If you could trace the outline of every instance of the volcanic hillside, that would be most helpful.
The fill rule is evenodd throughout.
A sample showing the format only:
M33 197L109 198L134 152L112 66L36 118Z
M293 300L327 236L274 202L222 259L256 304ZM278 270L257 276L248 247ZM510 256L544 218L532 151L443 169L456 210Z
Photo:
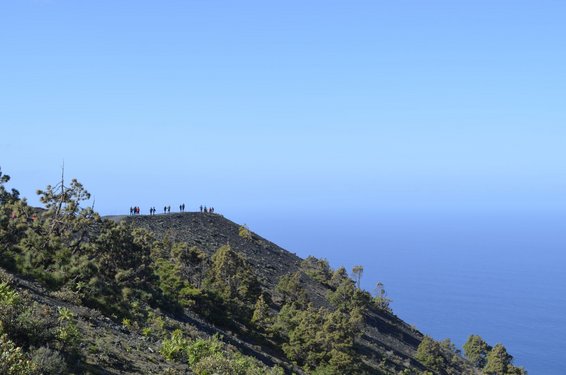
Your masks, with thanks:
M303 259L250 231L251 237L247 238L240 235L241 226L218 214L191 212L149 216L115 216L110 218L117 221L123 220L133 225L147 229L159 237L178 242L184 242L192 246L197 246L211 255L222 245L229 244L232 249L243 255L257 274L263 289L272 294L279 279L283 276L300 270ZM356 342L356 351L362 355L365 363L377 373L383 370L383 363L387 363L387 367L401 371L408 368L417 369L423 371L427 369L415 358L417 348L423 338L421 333L391 313L375 308L370 308L366 314L361 338ZM331 291L328 287L310 277L305 273L301 273L301 283L307 292L311 301L316 305L331 308L326 295ZM455 357L452 365L454 373L463 373L464 362ZM246 342L246 337L237 338Z

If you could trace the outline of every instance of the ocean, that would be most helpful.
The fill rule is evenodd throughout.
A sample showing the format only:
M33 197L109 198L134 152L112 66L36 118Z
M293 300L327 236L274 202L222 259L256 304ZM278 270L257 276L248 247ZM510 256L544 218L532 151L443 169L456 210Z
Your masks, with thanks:
M348 269L357 264L365 266L361 285L371 292L378 281L383 282L389 297L393 300L392 309L399 317L435 339L450 338L460 349L470 334L479 334L490 344L503 343L514 358L514 364L525 367L531 375L561 375L566 372L562 359L566 349L566 214L558 212L481 212L477 209L474 213L426 212L317 214L313 212L284 215L267 214L246 216L250 229L302 257L310 255L328 259L334 268L344 264Z

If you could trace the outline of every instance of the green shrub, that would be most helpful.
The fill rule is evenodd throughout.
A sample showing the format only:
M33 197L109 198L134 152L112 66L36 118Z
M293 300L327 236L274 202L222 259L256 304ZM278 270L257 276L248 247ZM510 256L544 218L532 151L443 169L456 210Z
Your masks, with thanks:
M191 366L199 362L202 358L211 356L220 353L223 347L223 343L219 340L217 336L212 336L214 337L208 339L204 339L200 338L193 341L187 346L186 351L189 364Z
M217 374L230 375L238 375L240 374L235 367L233 362L220 353L216 353L216 354L203 358L192 366L191 365L191 370L193 370L196 375L213 375Z
M127 329L130 329L132 326L131 320L127 318L123 318L122 321L122 326Z
M230 375L284 375L283 370L277 367L269 368L254 358L242 354L232 349L222 341L216 335L209 338L200 338L193 340L188 340L184 338L181 330L175 330L169 339L163 340L160 352L167 360L182 360L186 357L190 368L196 375L211 375L215 374Z
M5 305L13 306L14 305L19 301L19 294L10 287L6 282L2 282L1 284L0 282L0 304Z
M58 375L67 373L67 365L64 359L59 352L46 347L41 347L31 352L31 360L35 366L37 370L37 372L43 375Z
M5 303L0 303L0 324L4 333L17 345L25 348L31 346L40 346L54 339L55 327L57 326L57 322L53 316L50 308L31 301L25 294L15 296L11 289L4 288Z
M58 312L58 319L60 324L57 333L57 337L61 343L63 347L72 350L76 350L80 343L80 333L78 328L75 322L75 316L70 309L63 307L59 307Z
M252 235L250 231L247 227L247 226L244 225L239 227L239 236L247 240L252 240Z
M169 339L164 339L160 349L160 353L168 360L172 360L179 359L187 347L187 340L183 337L183 333L180 329L176 329L178 330L173 331Z
M163 335L165 328L166 324L165 321L162 316L158 315L153 312L149 311L147 319L147 322L152 333L154 333L158 335Z
M7 375L28 375L33 373L34 369L34 365L22 352L21 348L16 346L12 341L8 339L7 335L0 336L0 374Z
M269 368L258 361L251 357L245 356L238 353L234 354L228 351L220 351L211 354L201 359L190 368L196 375L214 375L218 374L227 375L284 375L284 371L278 367Z

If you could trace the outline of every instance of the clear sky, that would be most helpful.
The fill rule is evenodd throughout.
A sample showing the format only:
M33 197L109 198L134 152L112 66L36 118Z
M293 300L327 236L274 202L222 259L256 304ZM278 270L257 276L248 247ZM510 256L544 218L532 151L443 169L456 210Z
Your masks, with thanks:
M267 210L278 212L302 209L329 211L335 210L439 208L458 209L508 209L566 207L566 25L566 2L559 0L515 0L229 1L133 1L19 0L0 2L0 168L12 177L13 184L34 204L34 190L57 181L63 160L69 177L78 177L95 196L97 209L105 214L126 212L132 204L142 207L185 204L192 209L203 202L229 214Z

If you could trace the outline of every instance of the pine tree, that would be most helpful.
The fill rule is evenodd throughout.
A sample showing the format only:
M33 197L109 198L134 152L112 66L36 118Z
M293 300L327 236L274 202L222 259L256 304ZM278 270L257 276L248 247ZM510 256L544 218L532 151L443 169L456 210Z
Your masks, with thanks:
M255 305L252 317L251 322L256 325L256 327L262 330L266 329L271 323L271 318L269 314L269 307L265 300L263 292L259 297Z
M329 291L328 298L329 302L340 311L347 313L355 309L359 309L364 312L369 303L371 296L366 292L356 288L353 281L349 278L347 278L342 280L342 281L335 291Z
M330 285L334 288L336 288L341 284L343 280L348 279L348 274L345 268L344 267L340 267L334 271L330 280Z
M372 301L375 307L376 307L381 310L389 312L393 312L392 311L390 307L391 299L387 297L387 294L384 288L384 287L383 283L379 282L376 285L376 294Z
M233 251L229 245L224 245L217 250L213 255L211 259L211 264L205 280L205 287L238 310L245 315L251 314L254 304L261 292L257 278L246 260L239 254ZM246 318L251 318L251 315Z
M306 308L308 301L308 297L304 289L301 284L301 272L297 271L296 273L290 274L285 275L280 278L276 286L275 290L282 300L283 304L294 303L299 307Z
M508 374L509 367L511 363L513 357L508 353L505 347L501 344L496 344L487 355L487 362L482 372L486 375L504 375Z
M315 280L323 284L329 284L332 274L328 261L329 260L323 259L319 259L313 256L310 256L301 262L301 267L304 271L304 272Z
M442 356L442 352L440 344L431 338L427 336L425 336L419 345L417 349L416 358L418 360L426 366L435 371L440 371L444 368L446 363L444 357Z
M171 257L179 264L182 276L200 289L204 276L205 268L209 260L206 253L195 246L190 247L185 243L175 243L172 248L171 253Z
M356 285L359 290L360 288L361 282L361 278L364 270L363 266L359 265L353 266L352 273L356 282Z
M283 344L283 349L287 357L299 365L309 369L315 368L324 360L325 352L321 349L323 346L323 336L321 333L321 329L324 319L324 311L316 309L310 304L306 310L298 310L294 318L295 326L288 334L288 343Z
M10 181L10 176L3 174L0 167L0 206L5 204L14 202L19 200L19 191L15 189L11 189L11 191L7 191L4 185Z
M478 368L483 368L486 363L486 358L488 353L491 349L487 343L478 335L471 335L463 346L464 354L473 365Z

